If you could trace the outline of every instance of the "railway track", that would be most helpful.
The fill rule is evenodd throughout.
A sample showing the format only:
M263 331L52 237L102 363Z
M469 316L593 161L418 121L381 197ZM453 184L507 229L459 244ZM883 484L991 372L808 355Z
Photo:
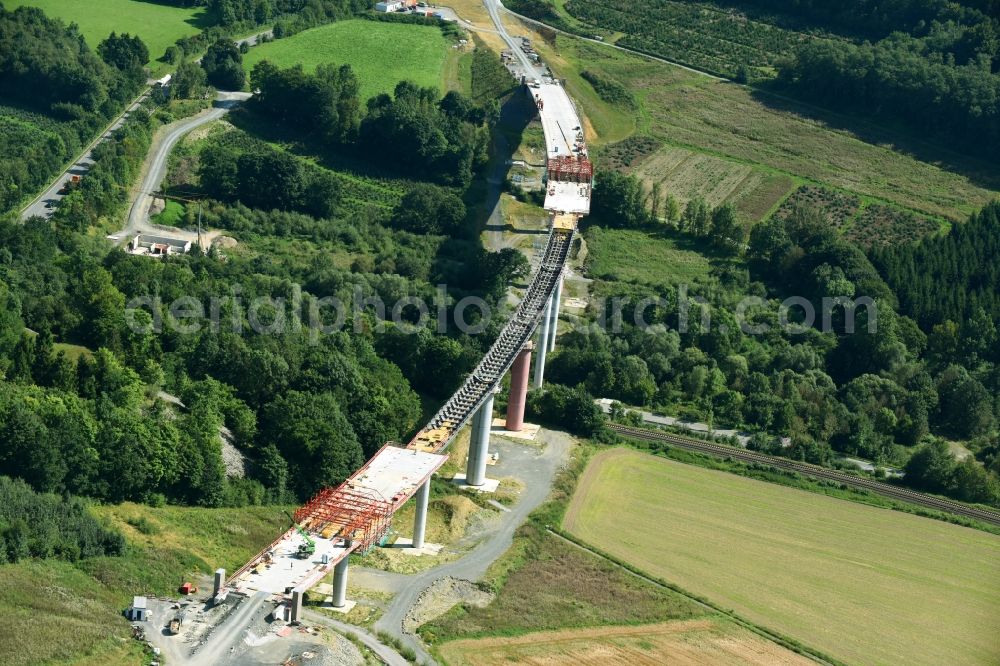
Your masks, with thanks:
M881 482L814 465L735 447L703 441L669 433L625 426L618 424L608 424L609 429L617 433L640 440L663 442L689 450L734 459L743 462L752 462L801 473L815 478L837 482L852 487L871 491L890 498L907 502L928 508L1000 526L1000 513L933 496Z

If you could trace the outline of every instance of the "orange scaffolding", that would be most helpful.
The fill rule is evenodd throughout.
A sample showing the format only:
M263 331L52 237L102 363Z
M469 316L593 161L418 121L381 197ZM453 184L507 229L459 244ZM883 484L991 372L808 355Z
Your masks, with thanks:
M308 502L296 511L294 515L295 521L304 527L324 534L328 533L358 545L358 550L363 552L376 544L388 533L392 511L391 504L379 496L376 491L363 488L352 488L345 483L335 488L326 488L320 491Z
M592 182L593 168L591 163L586 157L572 156L560 156L548 159L548 179L551 181L588 183Z

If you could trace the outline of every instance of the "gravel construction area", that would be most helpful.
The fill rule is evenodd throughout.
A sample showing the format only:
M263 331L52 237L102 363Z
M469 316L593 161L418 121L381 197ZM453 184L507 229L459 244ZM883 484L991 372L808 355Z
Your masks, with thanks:
M437 580L430 586L423 591L409 611L403 621L403 629L411 634L421 625L440 616L459 603L463 603L484 608L495 598L492 593L482 590L473 582L452 577L445 577Z

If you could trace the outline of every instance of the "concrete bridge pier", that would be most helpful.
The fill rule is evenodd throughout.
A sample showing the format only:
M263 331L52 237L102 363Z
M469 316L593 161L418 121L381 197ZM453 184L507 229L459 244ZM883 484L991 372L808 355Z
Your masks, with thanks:
M535 359L534 377L533 384L535 388L539 388L543 385L544 373L544 368L549 341L550 334L551 314L553 306L553 300L554 294L549 296L544 308L541 320L539 324L539 335L537 349L538 353Z
M213 583L213 597L216 597L224 586L226 577L226 571L224 568L220 568L215 571Z
M553 297L554 300L550 318L550 331L548 341L548 351L554 351L556 342L559 310L561 305L561 298L563 286L563 279L561 274L555 286Z
M416 493L416 506L412 544L412 548L419 549L423 547L425 538L426 524L430 484L431 481L429 477Z
M333 575L332 590L332 604L333 608L343 608L347 605L346 595L348 572L348 564L349 556L345 555L335 566Z
M533 344L529 341L518 354L512 366L510 388L505 427L507 431L518 432L523 428L526 395L528 386Z
M492 423L492 412L494 400L494 392L490 391L482 405L473 418L472 433L470 444L466 477L466 484L470 486L480 486L484 485L491 427Z
M295 587L292 592L290 617L289 618L290 622L295 623L301 621L303 603L305 592L301 587Z

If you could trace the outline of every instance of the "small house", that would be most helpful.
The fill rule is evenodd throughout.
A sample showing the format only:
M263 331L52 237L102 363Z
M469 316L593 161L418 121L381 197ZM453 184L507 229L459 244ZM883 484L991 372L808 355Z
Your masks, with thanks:
M143 596L137 596L133 598L133 604L125 611L125 615L128 620L138 622L144 622L148 620L147 598Z
M387 0L376 3L375 7L375 11L385 13L396 12L405 7L406 3L402 0Z

